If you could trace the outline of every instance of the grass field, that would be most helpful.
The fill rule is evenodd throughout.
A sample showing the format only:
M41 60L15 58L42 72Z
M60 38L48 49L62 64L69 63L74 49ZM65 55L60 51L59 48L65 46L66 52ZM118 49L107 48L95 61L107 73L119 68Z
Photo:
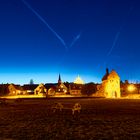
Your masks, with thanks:
M109 139L114 140L112 139L126 140L131 139L136 140L134 139L140 140L140 100L124 99L100 99L86 98L84 99L25 99L20 102L15 102L15 100L8 100L6 105L0 105L0 140L3 139L11 140L14 139L23 139L60 140L88 140ZM71 106L75 104L73 103L79 102L82 107L81 113L76 113L72 116L71 110L63 110L62 112L58 111L53 114L51 107L55 102L60 102L66 106Z

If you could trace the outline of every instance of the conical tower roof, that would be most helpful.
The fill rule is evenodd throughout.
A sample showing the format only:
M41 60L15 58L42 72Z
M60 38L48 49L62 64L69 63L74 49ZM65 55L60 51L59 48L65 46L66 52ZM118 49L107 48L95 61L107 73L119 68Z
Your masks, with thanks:
M109 75L109 70L110 69L106 68L106 74L103 76L102 81L107 80L107 79Z
M116 71L114 70L112 70L109 75L110 76L108 77L113 76L120 78Z

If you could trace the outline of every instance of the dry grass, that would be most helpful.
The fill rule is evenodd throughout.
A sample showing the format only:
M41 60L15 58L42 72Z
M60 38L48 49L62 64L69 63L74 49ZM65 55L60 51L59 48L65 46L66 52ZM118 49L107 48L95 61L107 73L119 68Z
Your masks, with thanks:
M8 105L0 105L0 139L34 139L39 140L37 139L50 140L79 140L84 139L82 140L111 139L120 140L120 139L124 140L131 139L135 140L140 138L140 100L126 100L96 99L38 99L29 99L19 102L14 102L14 100L8 100ZM52 112L51 107L55 102L60 102L63 104L73 104L78 102L82 105L82 109L80 114L76 113L75 115L72 115L70 110L65 110L61 112L58 111L54 113Z

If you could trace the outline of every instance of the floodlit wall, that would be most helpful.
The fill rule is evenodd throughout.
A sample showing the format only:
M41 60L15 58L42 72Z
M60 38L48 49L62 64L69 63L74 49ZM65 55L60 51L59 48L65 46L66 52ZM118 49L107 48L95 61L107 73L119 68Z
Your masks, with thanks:
M105 82L104 85L105 97L110 98L119 98L120 96L120 78L117 73L113 70L112 72L111 70L111 72L107 78L108 79L103 82Z
M107 79L102 81L102 83L97 94L104 97L109 98L120 98L120 94L121 96L120 91L120 78L117 73L113 70L112 70L107 77Z

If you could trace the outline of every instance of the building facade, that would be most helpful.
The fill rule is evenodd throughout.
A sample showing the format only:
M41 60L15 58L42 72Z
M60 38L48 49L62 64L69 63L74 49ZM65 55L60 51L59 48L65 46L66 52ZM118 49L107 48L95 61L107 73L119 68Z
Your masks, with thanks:
M121 97L120 88L120 78L118 74L117 74L115 70L112 70L109 74L109 70L107 69L106 68L106 73L102 79L102 84L98 86L98 88L97 95L102 97L111 98L119 98Z

